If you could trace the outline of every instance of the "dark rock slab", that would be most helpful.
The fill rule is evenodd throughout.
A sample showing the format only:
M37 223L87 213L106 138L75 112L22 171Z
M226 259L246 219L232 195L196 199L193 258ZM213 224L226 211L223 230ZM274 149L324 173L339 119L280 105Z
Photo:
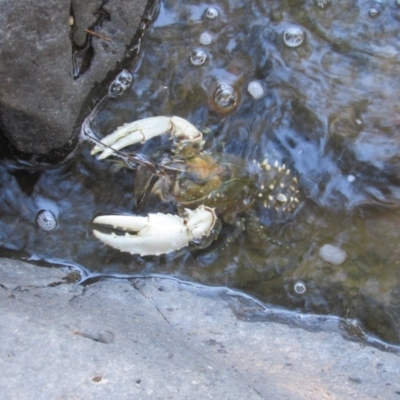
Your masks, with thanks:
M326 331L312 332L273 322L247 322L236 317L237 310L227 298L235 295L224 288L211 288L182 283L172 279L153 278L128 280L106 279L85 286L67 283L66 272L56 268L38 268L24 263L0 259L0 370L0 384L3 399L31 399L33 394L40 399L94 399L110 397L114 399L138 398L209 399L398 399L400 391L399 374L399 356L344 340L338 333Z
M78 80L74 80L72 64L72 48L70 38L70 11L71 5L69 1L42 0L5 0L0 3L0 78L2 83L0 89L0 127L2 132L16 149L22 152L41 155L55 150L59 150L71 143L73 131L83 102L96 82L101 82L110 70L115 69L117 63L122 57L137 29L146 5L146 0L125 0L108 2L104 6L111 18L93 29L110 41L92 35L91 41L95 52L89 69ZM96 21L99 15L92 15L103 5L101 0L86 1L72 0L74 18L73 41L82 46L87 35L85 29L91 27Z

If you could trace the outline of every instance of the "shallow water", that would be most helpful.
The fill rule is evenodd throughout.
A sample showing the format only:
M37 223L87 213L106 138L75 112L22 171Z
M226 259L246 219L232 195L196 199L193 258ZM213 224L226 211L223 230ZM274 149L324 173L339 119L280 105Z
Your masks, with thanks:
M101 137L126 122L155 115L178 115L189 120L205 133L207 151L233 154L247 161L269 159L282 161L298 175L301 192L301 206L291 218L276 220L273 213L257 205L255 210L269 239L261 238L249 220L246 229L235 243L215 254L211 248L158 257L141 257L119 252L103 245L93 237L91 221L99 214L133 213L135 205L133 197L134 171L126 169L115 172L110 162L97 160L90 156L90 143L82 143L74 159L64 166L37 172L25 170L5 159L1 164L0 244L5 248L24 252L32 257L80 266L90 273L122 275L161 273L212 285L224 285L253 294L263 301L291 309L358 319L367 331L391 343L400 343L400 253L398 246L400 215L400 155L398 87L400 7L394 2L333 1L325 7L317 7L322 1L262 1L231 0L206 3L195 1L162 1L159 15L148 35L140 65L131 66L134 82L122 97L108 100L95 116L91 126ZM233 107L219 108L214 99L214 92L220 83L233 87L237 101ZM320 250L326 243L342 249L347 256L341 264L332 264L321 257ZM38 227L36 220L39 210L50 210L57 219L57 229L47 232ZM169 149L170 142L163 137L140 148L146 155L154 157ZM304 32L303 41L296 47L286 46L283 33L292 26ZM248 83L258 81L265 93L256 100L247 91ZM154 202L143 211L174 211L174 205ZM225 223L218 243L228 238L232 228ZM204 15L210 6L220 14L213 20Z

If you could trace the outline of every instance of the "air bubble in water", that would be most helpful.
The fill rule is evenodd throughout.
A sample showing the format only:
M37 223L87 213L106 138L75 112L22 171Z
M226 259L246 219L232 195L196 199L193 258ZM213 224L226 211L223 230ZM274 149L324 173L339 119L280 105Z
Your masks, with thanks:
M377 1L374 1L368 13L371 18L374 18L380 15L384 9L384 6L380 0L375 0Z
M350 182L354 182L356 178L355 177L355 176L350 174L347 176L347 180Z
M206 31L201 34L199 40L200 44L204 45L206 46L211 44L213 40L212 34Z
M377 8L373 7L371 9L370 7L369 13L370 17L375 18L373 17L377 17L380 13L380 12Z
M306 293L306 286L303 282L299 281L295 283L293 288L295 293L301 295Z
M264 90L263 85L258 81L251 81L248 86L247 89L248 93L253 97L253 99L257 100L263 97L265 93Z
M195 66L199 66L203 65L207 62L208 58L208 56L206 52L200 49L195 49L197 50L194 50L190 53L189 60L190 63Z
M217 110L223 112L227 112L233 109L237 105L238 99L238 95L232 86L227 84L219 84L216 89L214 93L213 100Z
M318 7L322 9L326 8L329 4L330 6L331 0L314 0L314 4Z
M219 16L219 12L217 8L213 7L208 7L205 13L206 18L213 20L217 18Z
M55 217L51 211L45 210L41 210L38 214L36 220L38 225L42 230L47 231L51 231L55 229L57 225L57 222Z
M116 81L118 82L114 82L110 85L109 92L109 97L115 98L118 97L123 94L124 91L123 86L120 82Z
M298 27L290 27L285 30L283 34L283 39L286 46L291 47L297 47L301 45L304 40L304 32Z
M122 70L111 84L109 88L108 96L112 98L116 98L121 96L129 87L132 82L133 78L129 71L125 70Z

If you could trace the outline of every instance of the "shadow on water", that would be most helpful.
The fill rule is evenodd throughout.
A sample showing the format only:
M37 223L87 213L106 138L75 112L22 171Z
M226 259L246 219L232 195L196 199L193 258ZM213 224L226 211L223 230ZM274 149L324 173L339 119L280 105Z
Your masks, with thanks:
M361 336L362 329L391 344L400 344L400 255L398 250L400 215L400 175L399 104L397 91L399 55L398 27L400 10L395 3L380 4L376 16L370 1L324 1L220 0L210 5L197 1L167 0L161 3L160 13L147 37L146 47L139 65L130 70L134 82L121 96L107 99L94 115L90 127L102 137L124 123L149 116L176 115L187 119L204 132L207 151L228 153L247 161L269 159L284 163L297 175L301 191L301 206L290 218L276 219L270 210L256 205L255 211L263 225L263 237L248 219L246 229L234 243L215 254L209 248L156 257L141 257L119 252L100 243L92 234L92 221L96 215L133 213L135 209L133 194L135 171L130 169L117 170L112 162L98 160L90 156L91 144L84 141L69 164L41 171L31 171L7 160L1 161L0 246L23 253L33 258L80 266L91 276L105 275L130 276L161 274L195 282L238 289L268 303L296 311L342 317L360 324L353 334ZM168 151L171 143L167 138L160 138L141 146L140 151L155 159ZM41 210L48 210L55 218L56 228L48 232L38 227L37 219ZM142 212L175 212L174 205L153 201ZM220 98L213 96L221 83L232 91ZM219 241L229 236L231 227L224 224Z

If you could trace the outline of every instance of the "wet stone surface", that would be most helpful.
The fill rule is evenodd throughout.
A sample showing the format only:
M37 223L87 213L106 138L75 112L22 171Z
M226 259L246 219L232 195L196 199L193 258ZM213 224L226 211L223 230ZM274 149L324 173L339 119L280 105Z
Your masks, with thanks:
M2 399L32 399L32 392L44 399L64 398L85 399L96 399L110 396L114 399L123 399L127 396L144 399L164 398L243 399L283 399L304 398L318 400L322 398L342 399L346 398L391 400L398 399L400 388L398 380L398 355L344 340L338 332L337 322L333 321L328 332L323 330L310 331L272 322L243 320L243 313L262 308L253 301L225 289L215 289L182 283L168 278L130 279L107 279L83 286L67 283L66 273L59 268L41 268L16 261L0 259L0 300L2 305L0 355Z
M70 2L63 2L47 0L29 1L19 1L7 0L0 3L1 22L0 29L0 75L2 83L0 91L0 125L1 131L18 151L42 155L53 150L61 149L73 140L78 116L84 101L96 82L101 82L109 71L115 69L117 62L121 60L127 45L135 34L146 4L144 0L109 2L105 7L112 16L110 20L95 28L97 33L111 40L106 40L93 36L91 40L93 55L89 70L76 81L73 76L72 49L70 38L70 11L72 6L74 29L73 39L80 46L84 45L87 34L85 30L93 25L97 18L95 14L103 2L94 0L86 1L74 0Z
M27 170L16 173L18 166L7 160L2 161L0 237L2 246L17 251L23 251L36 258L77 265L88 273L126 275L160 273L212 285L224 285L245 291L268 303L308 313L331 314L358 320L365 331L390 343L400 343L400 285L398 244L400 217L398 205L400 199L398 122L399 104L397 100L398 6L388 2L376 17L370 18L370 2L326 2L256 1L247 1L217 2L211 6L218 10L216 18L207 18L207 9L212 5L199 2L164 1L149 36L139 69L130 68L135 83L119 97L108 100L93 118L92 129L102 137L124 123L141 118L160 115L178 115L187 119L205 133L206 149L211 152L229 154L246 161L267 159L284 163L298 176L301 190L301 206L295 214L282 220L259 204L253 209L263 225L262 234L246 214L246 229L235 242L216 254L209 248L157 257L134 256L106 247L93 237L91 221L101 214L133 213L135 209L133 193L135 172L89 157L90 145L84 142L75 157L68 165L36 173ZM166 137L133 149L159 161L172 144ZM49 233L37 227L36 216L41 209L57 214L57 227ZM298 47L288 47L283 40L283 32L294 25L305 33L303 42ZM142 212L176 212L175 205L154 200ZM235 100L218 104L213 97L219 85L230 88ZM249 83L257 81L262 85L264 96L254 96L248 92ZM216 246L228 240L232 227L225 223ZM207 61L193 64L190 55L200 51L207 56ZM335 258L320 257L327 245L338 250ZM199 38L206 31L212 35L212 43L201 45ZM299 292L298 281L304 285Z

